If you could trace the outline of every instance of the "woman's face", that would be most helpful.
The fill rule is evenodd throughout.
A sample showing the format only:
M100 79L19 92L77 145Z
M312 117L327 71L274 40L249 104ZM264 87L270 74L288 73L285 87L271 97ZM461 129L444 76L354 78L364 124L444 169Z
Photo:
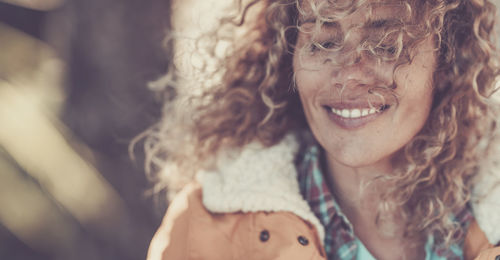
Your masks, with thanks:
M293 61L295 81L309 126L317 140L326 151L328 158L333 158L337 163L354 168L368 166L385 160L390 161L391 157L414 137L421 129L428 118L432 100L432 77L436 61L436 56L431 36L422 41L409 53L414 57L410 63L396 67L395 61L380 61L365 52L355 52L366 40L384 30L391 30L390 26L405 18L403 6L378 4L371 5L371 13L367 15L370 8L366 5L349 15L324 24L320 27L316 26L314 16L308 17L307 13L311 13L309 4L306 0L302 7L306 14L300 17L300 28ZM394 54L395 49L383 49L383 44L380 51ZM344 39L342 48L338 48L340 40ZM311 46L311 40L322 45ZM402 45L406 41L400 38ZM385 86L390 88L379 88Z

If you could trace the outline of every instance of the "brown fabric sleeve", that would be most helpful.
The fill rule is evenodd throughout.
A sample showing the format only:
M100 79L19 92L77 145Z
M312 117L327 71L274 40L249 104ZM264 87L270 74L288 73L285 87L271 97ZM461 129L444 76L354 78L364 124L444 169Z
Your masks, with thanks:
M474 259L477 260L495 260L500 259L500 247L494 247L489 249L481 251L481 253Z
M161 225L152 239L148 253L147 260L188 260L190 226L191 218L191 212L189 195L193 190L197 188L197 184L189 184L184 190L179 193L169 206Z
M493 248L493 245L490 244L487 238L484 233L480 228L475 219L470 225L467 232L465 239L464 246L464 260L486 260L495 259L495 257L491 258L486 257L487 254L482 254L488 249Z

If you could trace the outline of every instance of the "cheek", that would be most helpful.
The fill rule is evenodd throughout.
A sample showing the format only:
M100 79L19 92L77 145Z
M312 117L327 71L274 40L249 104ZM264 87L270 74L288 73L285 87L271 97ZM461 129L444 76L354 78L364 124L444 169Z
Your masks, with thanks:
M434 59L434 55L424 55L421 57L417 57L413 64L401 69L396 75L395 79L398 87L397 92L400 102L393 120L395 120L400 129L399 133L394 133L400 138L402 143L407 143L421 130L428 120L432 104L433 94L433 70L434 66L432 62Z
M296 56L294 56L293 63L294 78L295 86L298 92L305 110L307 106L313 106L316 104L315 100L321 95L332 95L331 89L326 85L330 81L328 75L328 71L327 67L311 67L303 64L303 59Z
M302 109L306 118L309 127L315 135L318 133L320 129L324 128L326 123L325 118L322 118L323 109L317 101L318 96L321 95L321 85L316 74L306 70L296 70L295 75L295 80L296 88L298 92L302 105Z
M400 89L398 94L400 95L402 109L411 110L407 113L413 112L417 116L421 117L424 115L428 115L432 103L433 95L432 71L422 71L422 73L410 73L410 75L406 77L403 83L397 85Z
M295 78L296 82L296 87L302 104L302 108L307 119L310 124L311 122L312 112L314 105L314 103L316 88L307 75L308 74L304 75L304 73L297 73Z
M396 81L398 88L396 92L399 98L402 109L410 109L418 114L427 113L430 108L432 102L433 92L432 71L428 70L422 70L409 68L403 72L401 76L396 75Z
M397 93L401 98L401 104L405 105L409 111L415 113L414 117L422 118L423 116L426 122L432 102L433 96L433 74L435 69L436 57L435 53L432 48L432 42L428 39L420 48L420 52L414 58L414 59L410 65L403 65L402 68L397 70L395 76L396 83L398 87Z
M303 106L304 111L308 114L308 107L312 105L317 87L313 76L311 76L311 73L306 70L302 69L297 63L299 62L294 59L294 73L295 87L298 92L301 101Z

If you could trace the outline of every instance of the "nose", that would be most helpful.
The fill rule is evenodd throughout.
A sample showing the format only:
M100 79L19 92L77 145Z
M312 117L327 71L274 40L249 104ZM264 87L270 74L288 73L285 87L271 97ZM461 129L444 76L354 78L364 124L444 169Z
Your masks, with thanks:
M352 51L339 56L338 65L332 65L330 71L332 85L343 88L357 85L358 86L372 86L376 84L389 84L393 81L389 74L392 75L392 71L386 71L392 69L386 64L377 62L374 58L365 53L361 52Z
M360 81L368 84L375 80L375 66L374 62L367 60L369 59L366 55L362 53L358 53L355 51L351 51L351 52L340 55L337 57L337 61L338 65L333 65L331 69L331 73L332 83L337 84L343 84L348 81Z

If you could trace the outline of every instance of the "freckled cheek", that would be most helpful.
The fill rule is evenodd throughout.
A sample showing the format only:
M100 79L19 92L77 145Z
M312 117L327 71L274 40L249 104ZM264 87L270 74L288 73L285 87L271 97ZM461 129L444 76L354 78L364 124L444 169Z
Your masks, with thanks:
M397 94L401 99L399 100L401 105L407 106L409 110L416 112L420 111L424 114L430 108L432 101L433 94L432 79L432 71L425 69L417 69L414 67L407 67L400 71L401 73L396 74L396 82L398 89L396 90Z
M414 135L424 126L428 119L432 100L432 94L430 88L420 89L425 92L416 93L416 92L411 93L407 93L407 96L400 100L400 110L397 114L396 118L399 122L398 125L405 125L411 129L408 134Z

